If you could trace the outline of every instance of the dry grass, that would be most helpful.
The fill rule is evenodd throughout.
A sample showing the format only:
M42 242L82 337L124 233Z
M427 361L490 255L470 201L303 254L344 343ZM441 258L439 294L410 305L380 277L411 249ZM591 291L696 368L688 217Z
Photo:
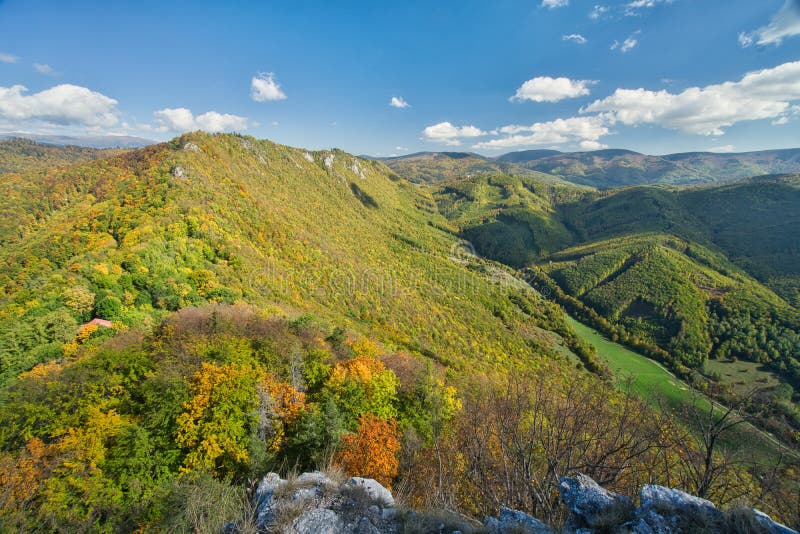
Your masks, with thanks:
M406 511L399 517L400 527L400 532L404 534L415 534L425 532L434 532L449 533L459 531L465 534L481 534L487 532L483 525L454 512L443 510L430 510L423 512ZM503 532L513 532L507 530Z
M769 534L770 530L757 521L755 514L752 508L741 502L725 511L725 532L736 533L759 534Z

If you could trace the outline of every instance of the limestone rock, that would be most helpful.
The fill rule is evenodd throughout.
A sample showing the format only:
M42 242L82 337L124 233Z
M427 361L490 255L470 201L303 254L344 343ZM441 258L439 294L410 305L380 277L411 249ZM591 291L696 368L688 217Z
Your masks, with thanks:
M561 499L571 512L564 531L575 532L585 528L594 529L600 529L623 524L634 518L634 506L628 497L607 490L598 485L594 480L587 476L580 474L573 478L563 476L559 482L559 492Z
M339 534L343 529L343 523L337 514L333 510L322 508L315 508L302 513L292 524L292 532L298 534Z
M390 491L388 490L375 480L358 477L351 477L344 485L345 487L352 488L362 488L371 500L380 503L385 507L394 507L394 499Z

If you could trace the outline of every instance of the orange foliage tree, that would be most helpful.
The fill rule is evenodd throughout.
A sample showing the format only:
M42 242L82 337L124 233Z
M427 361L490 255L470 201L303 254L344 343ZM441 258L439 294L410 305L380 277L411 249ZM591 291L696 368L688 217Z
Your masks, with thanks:
M398 433L397 423L393 420L383 419L365 412L359 419L359 426L356 433L347 434L342 437L340 444L340 450L336 458L338 463L350 474L374 479L389 489L392 481L398 472L399 462L397 456L401 446L397 437Z

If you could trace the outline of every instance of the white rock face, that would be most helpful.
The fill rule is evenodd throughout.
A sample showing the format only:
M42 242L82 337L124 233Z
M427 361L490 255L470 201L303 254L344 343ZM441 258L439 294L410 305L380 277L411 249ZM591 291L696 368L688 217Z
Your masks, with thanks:
M354 161L351 167L352 172L358 176L359 176L361 180L365 180L366 178L364 171L362 170L357 161Z
M292 525L294 534L337 534L343 532L343 526L342 521L334 511L322 508L315 508L304 513L295 520Z
M188 175L182 166L176 166L171 170L171 175L175 178L180 180L184 180L188 179Z
M358 477L353 477L343 484L346 487L354 488L358 487L364 490L371 500L382 503L387 507L394 507L394 499L390 491L384 487L374 479L370 479Z
M308 152L304 152L303 157L308 161L312 163L314 162L314 157Z
M201 152L201 150L196 144L189 142L188 142L183 146L183 150L187 151L196 152Z
M330 154L324 158L324 164L328 169L332 168L335 158L335 154Z

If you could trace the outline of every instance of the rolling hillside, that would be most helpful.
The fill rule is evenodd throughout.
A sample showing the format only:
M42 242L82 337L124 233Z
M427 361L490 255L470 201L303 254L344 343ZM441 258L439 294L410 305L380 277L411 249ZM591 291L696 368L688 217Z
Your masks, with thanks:
M526 359L529 352L524 337L512 334L496 315L498 302L504 302L503 291L448 258L455 241L428 193L397 178L380 163L362 160L338 151L312 153L243 137L195 135L97 162L25 176L10 175L3 181L1 194L0 255L0 315L8 324L0 341L1 373L5 380L56 354L76 323L97 316L131 325L184 307L209 302L247 301L293 311L320 313L335 321L370 329L380 325L387 342L434 354L440 362L507 361L510 356ZM470 288L470 297L443 289L457 283L478 284L481 289ZM69 305L72 294L85 295L92 305Z
M685 188L644 186L604 192L556 188L520 177L480 176L440 185L435 194L440 209L480 253L516 268L535 267L538 289L563 294L559 302L606 332L665 363L702 388L710 387L699 375L692 378L692 369L703 372L706 360L732 363L739 359L764 364L795 388L800 387L800 313L796 307L797 265L796 217L800 209L798 175L746 179L721 185ZM800 426L797 408L789 406L771 419L784 422L781 433ZM724 389L733 385L724 381L718 385Z
M500 157L499 161L512 161L516 164L534 170L559 176L571 182L603 189L632 185L651 184L669 184L682 185L721 182L759 175L800 172L800 148L741 153L720 153L700 152L653 156L626 150L605 150L577 153L563 153L547 156L535 151L528 155L524 152L508 154Z
M0 174L13 172L17 173L42 170L52 167L61 167L111 156L122 152L121 150L109 149L99 149L74 146L58 146L39 143L35 141L19 138L12 138L0 141Z
M452 180L482 174L507 174L518 175L535 178L542 182L556 184L565 182L559 178L525 168L510 162L488 158L474 153L452 152L423 152L410 155L379 159L403 178L415 183L432 184L448 180Z

